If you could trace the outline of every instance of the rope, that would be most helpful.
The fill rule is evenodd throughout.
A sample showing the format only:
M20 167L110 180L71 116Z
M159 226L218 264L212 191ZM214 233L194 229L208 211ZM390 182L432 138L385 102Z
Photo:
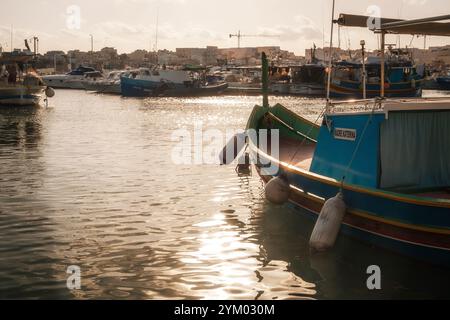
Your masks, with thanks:
M304 138L312 141L313 142L318 142L308 136L310 132L308 132L308 135L305 135L305 134L298 131L288 124L281 119L274 115L273 113L269 112L266 114L278 122L291 131Z

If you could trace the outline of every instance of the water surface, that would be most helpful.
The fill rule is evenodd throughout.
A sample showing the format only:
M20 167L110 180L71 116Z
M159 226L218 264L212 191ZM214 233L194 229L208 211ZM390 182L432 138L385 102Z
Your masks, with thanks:
M0 107L0 298L15 298L188 299L227 299L434 298L449 298L449 271L399 256L341 236L336 248L326 254L309 255L308 240L313 224L300 210L289 206L273 206L264 200L262 184L255 173L251 176L237 176L233 166L197 165L175 165L171 157L175 143L172 138L175 129L185 129L192 132L194 124L202 123L204 129L239 129L244 127L253 105L260 102L260 97L237 97L166 99L127 99L116 96L87 93L83 91L57 90L48 108ZM279 97L272 97L271 103L279 102L315 121L323 106L323 100ZM382 291L369 291L366 286L366 268L373 264L380 265L382 272ZM81 269L81 290L68 290L66 286L66 268L77 264Z

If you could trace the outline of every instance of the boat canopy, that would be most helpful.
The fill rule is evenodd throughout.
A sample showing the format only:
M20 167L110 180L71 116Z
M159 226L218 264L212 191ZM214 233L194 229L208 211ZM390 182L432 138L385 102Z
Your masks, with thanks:
M375 23L373 28L369 28L373 31L388 33L403 34L423 35L446 36L450 36L450 23L446 22L435 22L442 20L450 20L450 15L445 15L441 16L422 19L408 20L385 18L380 18L380 26L377 30ZM363 15L340 14L338 19L335 22L342 26L368 28L371 21L376 17L365 16Z
M89 67L79 66L78 68L73 70L66 74L71 75L83 75L88 72L92 72L97 71L93 68Z

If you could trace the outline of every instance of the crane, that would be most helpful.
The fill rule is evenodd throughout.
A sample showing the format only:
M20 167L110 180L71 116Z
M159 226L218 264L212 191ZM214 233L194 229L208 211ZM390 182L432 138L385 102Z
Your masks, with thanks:
M277 35L267 35L263 34L255 35L247 35L241 34L241 33L240 29L237 34L229 34L229 38L237 37L238 41L238 48L240 48L241 38L246 37L259 37L274 38L278 38L281 36Z

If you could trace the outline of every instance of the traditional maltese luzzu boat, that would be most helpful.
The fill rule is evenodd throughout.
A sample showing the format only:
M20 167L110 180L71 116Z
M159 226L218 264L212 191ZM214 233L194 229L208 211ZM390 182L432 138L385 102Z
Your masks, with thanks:
M0 106L13 106L38 105L43 97L53 97L54 93L53 89L44 84L42 80L31 67L29 69L29 63L33 60L34 56L30 52L17 50L10 53L0 53Z
M280 105L269 106L266 95L263 105L254 107L247 124L247 151L266 187L266 195L270 199L268 192L285 195L287 200L302 208L299 212L306 213L319 221L327 201L339 194L345 205L345 211L341 220L338 219L338 231L376 245L437 264L450 266L450 100L437 99L384 99L382 76L380 97L373 100L363 100L334 103L328 98L321 119L321 124L317 125ZM450 35L450 23L436 21L450 20L449 16L409 21L383 22L376 31L381 34L383 53L386 33ZM338 22L361 27L369 17L341 15ZM266 130L273 139L263 143L260 134L248 134L249 130L258 133ZM280 181L274 190L268 191L269 183L276 180ZM357 109L346 107L349 103L363 106ZM263 69L267 68L267 62L263 54ZM334 216L327 215L325 222ZM278 135L270 135L275 130Z

